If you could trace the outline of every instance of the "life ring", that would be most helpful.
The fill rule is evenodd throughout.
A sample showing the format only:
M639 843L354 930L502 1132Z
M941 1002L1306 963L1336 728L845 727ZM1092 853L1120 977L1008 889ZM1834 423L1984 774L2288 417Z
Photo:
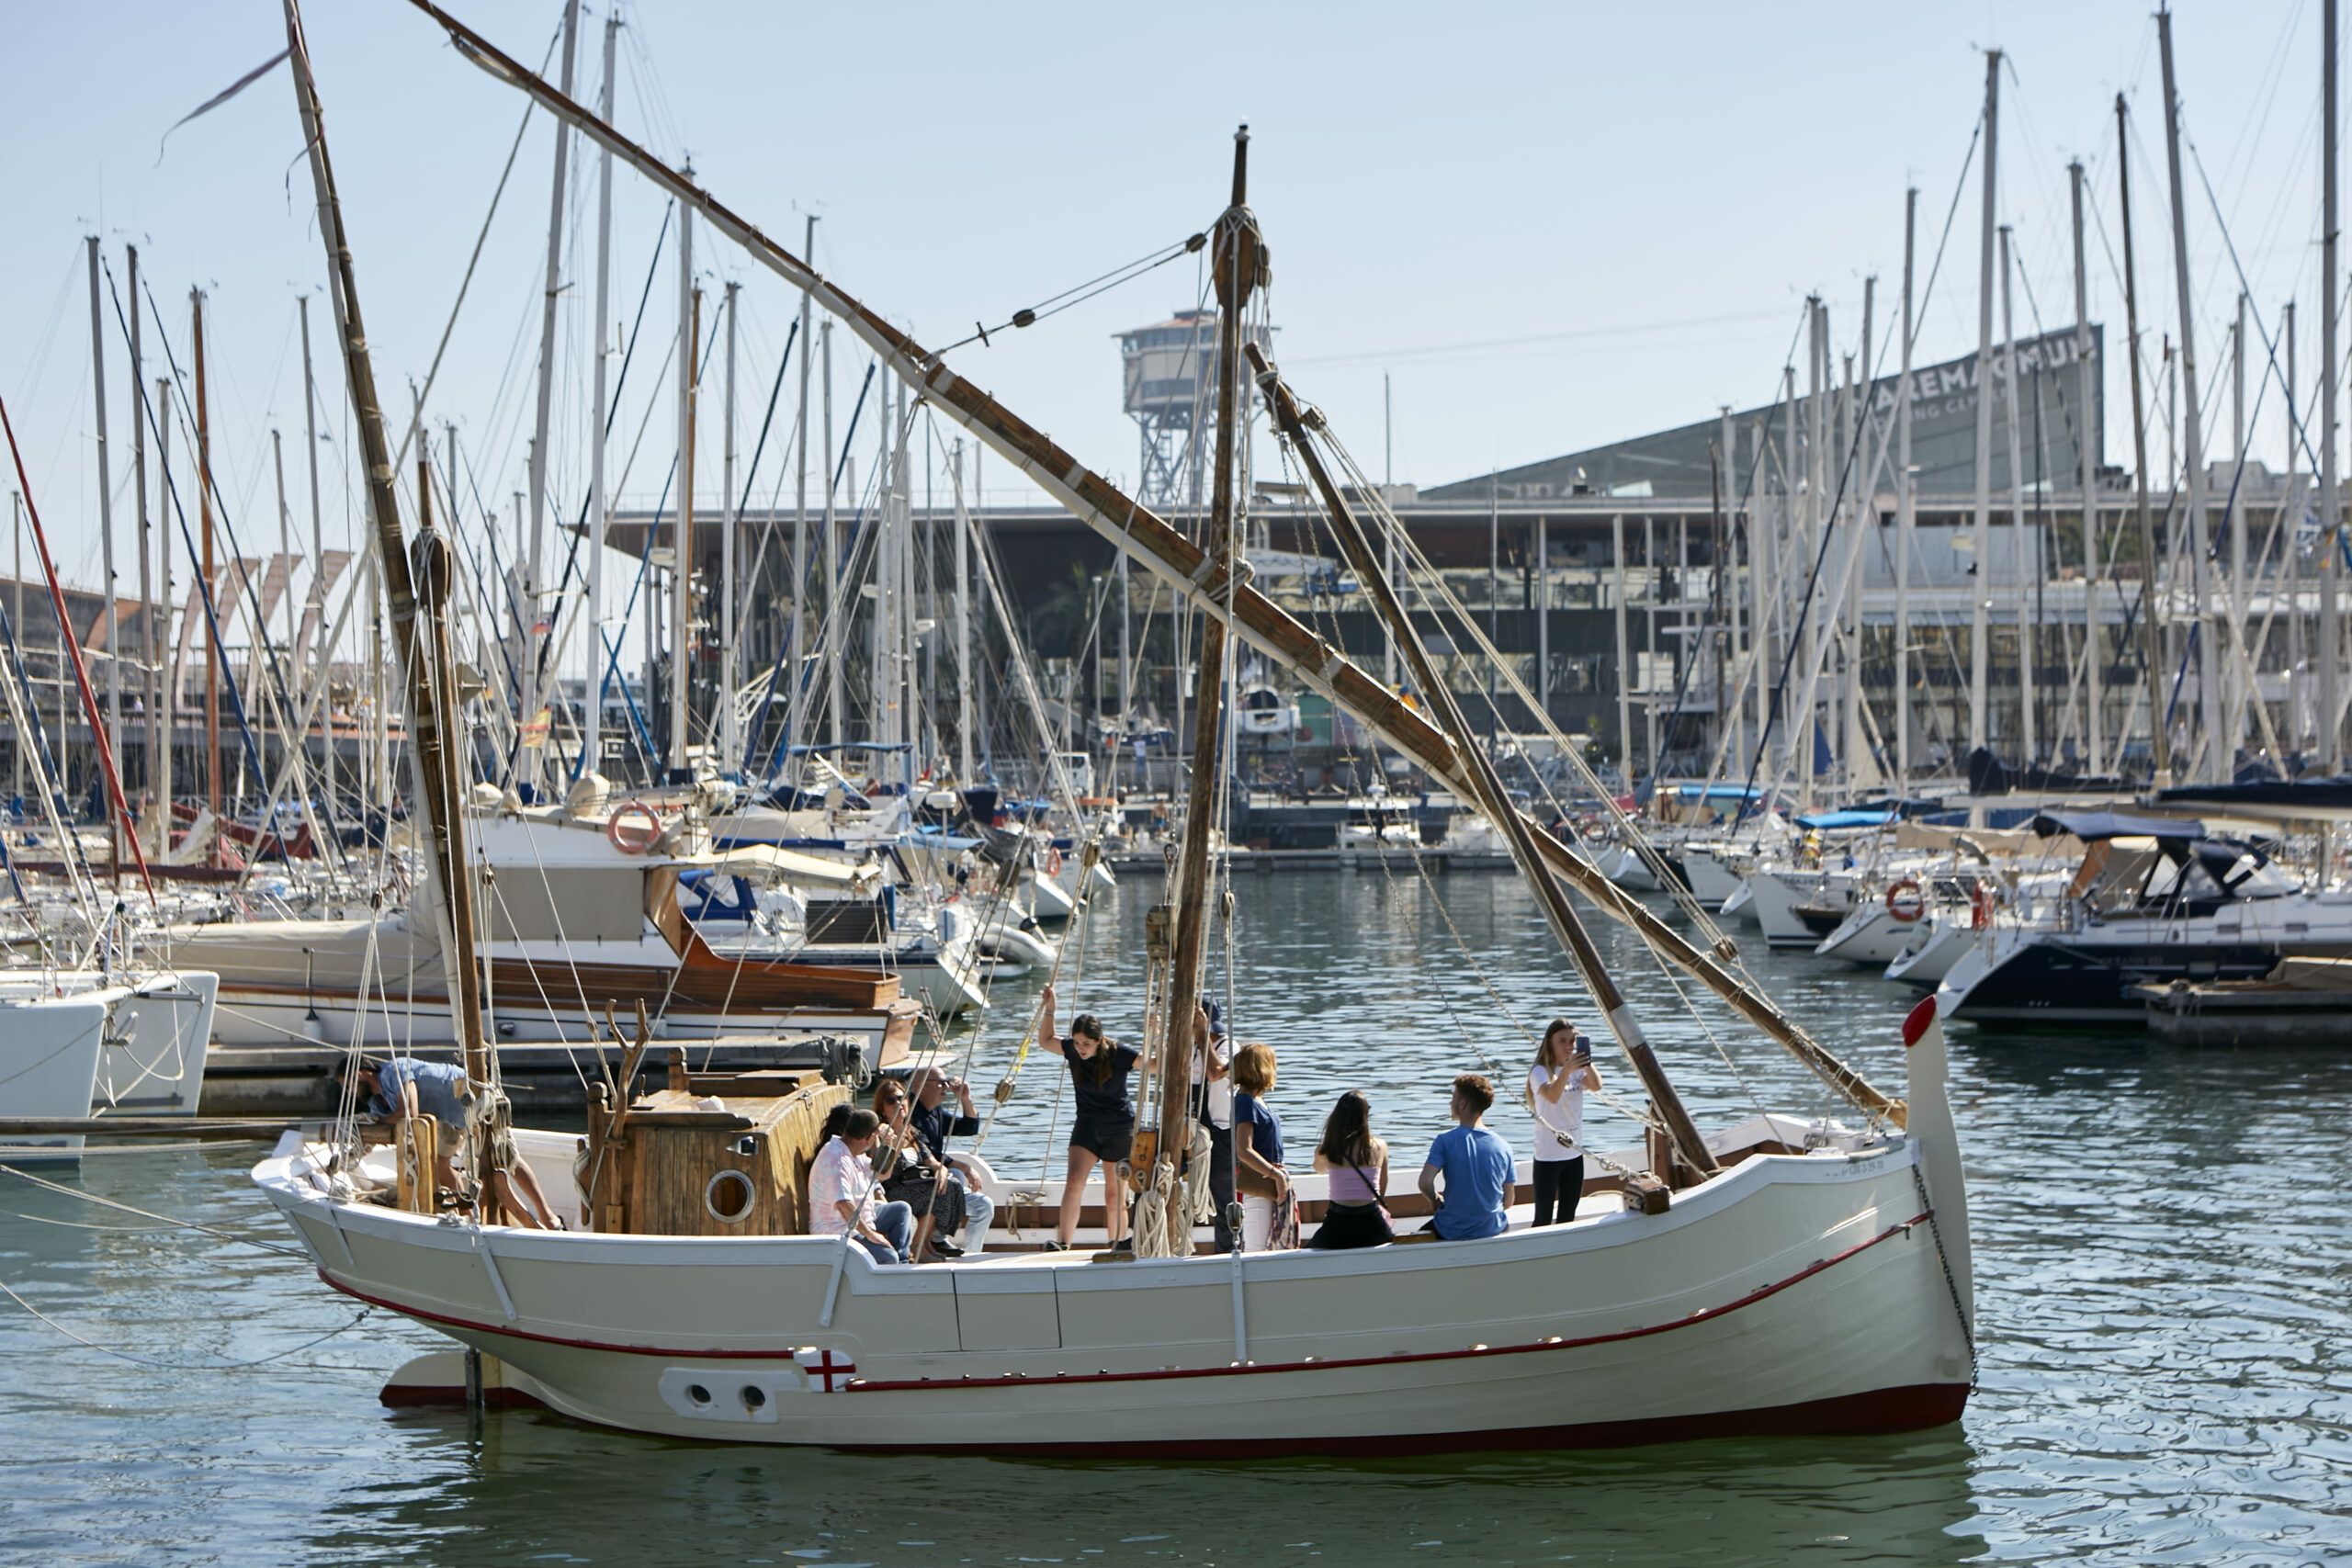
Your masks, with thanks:
M1980 880L1972 886L1970 903L1972 930L1981 931L1990 927L1996 900L1993 892Z
M1062 854L1058 847L1048 845L1045 860L1045 869L1047 876L1057 878L1062 871L1064 863Z
M632 855L642 855L651 851L661 839L663 829L660 818L649 806L638 801L628 801L615 809L608 819L606 830L609 841L622 852ZM633 829L626 824L631 817L641 818L644 825L641 829Z
M1917 921L1925 912L1925 905L1919 883L1914 878L1905 877L1889 886L1884 897L1886 911L1893 919L1906 924Z

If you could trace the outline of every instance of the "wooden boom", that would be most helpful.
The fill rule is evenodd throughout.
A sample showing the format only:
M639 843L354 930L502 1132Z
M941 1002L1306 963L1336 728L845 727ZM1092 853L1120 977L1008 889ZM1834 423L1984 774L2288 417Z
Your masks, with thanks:
M551 85L431 0L408 0L445 29L460 53L585 134L697 212L769 270L807 293L881 357L891 373L917 385L947 417L1005 457L1031 481L1138 564L1165 581L1189 607L1212 617L1370 728L1376 736L1465 798L1476 795L1464 761L1440 729L1344 653L1244 581L1228 588L1226 569L1161 518L944 365L943 361L665 162ZM1522 811L1522 818L1545 862L1609 915L1634 927L1653 948L1704 985L1859 1107L1901 1125L1904 1102L1881 1091L1810 1036L1773 1003L1616 886L1588 860Z

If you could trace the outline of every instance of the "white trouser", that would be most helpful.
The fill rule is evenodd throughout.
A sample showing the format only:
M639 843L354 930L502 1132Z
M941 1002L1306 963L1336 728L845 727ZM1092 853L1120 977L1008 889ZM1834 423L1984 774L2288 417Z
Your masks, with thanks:
M1267 1250L1273 1210L1273 1199L1243 1194L1241 1201L1243 1210L1242 1246L1245 1252L1254 1253Z

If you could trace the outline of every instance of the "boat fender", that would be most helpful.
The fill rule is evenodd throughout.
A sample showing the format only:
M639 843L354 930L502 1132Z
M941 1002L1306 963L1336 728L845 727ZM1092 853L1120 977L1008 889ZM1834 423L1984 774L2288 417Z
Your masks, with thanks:
M1925 907L1919 883L1914 878L1905 877L1889 886L1884 897L1885 908L1890 917L1899 922L1907 924L1917 921L1924 914Z
M643 802L628 801L616 807L607 820L606 831L609 841L622 852L632 855L642 855L651 851L662 836L662 827L658 815Z

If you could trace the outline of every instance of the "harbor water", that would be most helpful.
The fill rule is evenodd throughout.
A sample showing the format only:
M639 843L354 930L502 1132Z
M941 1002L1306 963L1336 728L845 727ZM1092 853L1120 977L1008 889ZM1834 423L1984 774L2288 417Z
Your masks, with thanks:
M1149 1423L1098 1432L1103 1462L1033 1462L688 1445L584 1427L541 1414L388 1413L375 1400L380 1380L407 1356L447 1342L324 1289L244 1177L259 1146L226 1144L96 1150L55 1190L0 1174L0 1560L9 1562L1052 1563L1640 1563L1915 1562L2311 1563L2352 1560L2352 1062L2332 1050L2187 1054L2121 1036L1953 1028L1953 1093L1974 1202L1983 1380L1962 1424L1905 1438L1716 1442L1566 1454L1519 1451L1420 1461L1185 1465L1153 1462ZM1442 1126L1451 1076L1500 1064L1499 1129L1524 1146L1528 1121L1516 1094L1536 1030L1555 1012L1594 1021L1529 894L1509 874L1426 877L1404 869L1243 878L1237 889L1230 987L1238 1033L1276 1045L1282 1077L1270 1100L1301 1152L1339 1091L1363 1088L1403 1168ZM1838 1109L1805 1071L1710 1003L1686 1010L1672 977L1623 932L1602 936L1694 1114L1713 1126L1767 1107L1819 1115ZM1910 995L1875 977L1748 943L1755 974L1792 1011L1874 1080L1901 1091L1898 1023ZM1061 977L1064 1012L1097 1011L1114 1035L1137 1028L1140 931L1149 890L1132 883L1077 926ZM1059 1161L1061 1065L1033 1052L985 1152L1017 1179ZM955 1041L981 1095L1005 1074L1039 979L1003 982L993 1010ZM1600 1147L1632 1142L1633 1123L1596 1104L1588 1127ZM92 1197L217 1228L164 1224ZM1629 1077L1602 1046L1611 1092Z

